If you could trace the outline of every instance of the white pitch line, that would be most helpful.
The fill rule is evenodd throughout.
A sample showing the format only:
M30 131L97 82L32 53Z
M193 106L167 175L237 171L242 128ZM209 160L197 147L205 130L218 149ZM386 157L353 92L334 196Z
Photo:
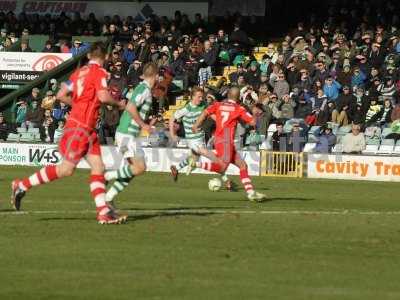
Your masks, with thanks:
M122 210L123 212L130 213L134 218L134 215L153 214L176 215L183 214L251 214L274 215L400 215L400 211L368 211L346 210L326 211L294 210L246 210L218 209L214 209L211 207L207 209L197 209L195 208L191 209L187 208L183 209L159 209L137 210ZM0 211L0 215L35 215L58 214L95 214L94 210L47 210L41 210L39 211L22 211L18 212L14 211Z

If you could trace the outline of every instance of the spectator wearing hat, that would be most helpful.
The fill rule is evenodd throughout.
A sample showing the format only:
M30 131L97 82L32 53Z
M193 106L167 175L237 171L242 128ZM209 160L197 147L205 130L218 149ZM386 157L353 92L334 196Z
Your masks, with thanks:
M127 74L127 78L128 84L132 85L134 87L141 81L140 77L142 73L142 68L141 63L137 58L129 68Z
M331 153L333 148L336 143L336 136L334 135L331 127L327 125L323 126L322 127L322 128L316 132L314 134L317 140L316 145L314 151L318 153Z
M2 141L6 141L10 130L9 126L6 121L2 113L0 113L0 140Z
M344 153L355 154L360 154L366 147L366 143L364 134L359 130L361 130L361 126L357 124L353 124L351 132L347 134L343 137L341 142L343 146L343 151Z
M89 44L85 43L82 43L79 39L75 39L73 45L70 50L70 54L71 52L72 56L76 56L85 51L89 49Z
M296 65L293 63L289 63L287 67L286 76L288 84L292 87L296 85L298 83L300 75L297 69L296 70Z

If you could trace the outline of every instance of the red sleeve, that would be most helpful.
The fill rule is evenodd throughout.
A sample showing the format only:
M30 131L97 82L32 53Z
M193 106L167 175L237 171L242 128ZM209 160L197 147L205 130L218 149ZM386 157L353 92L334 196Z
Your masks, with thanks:
M218 105L218 102L216 102L210 106L206 108L206 110L209 115L214 114L216 113Z
M103 69L101 69L97 72L96 72L94 80L95 80L95 87L97 91L102 90L107 90L108 88L108 82L107 84L108 78L108 73Z
M249 123L253 121L253 117L249 112L248 113L246 109L240 106L239 107L239 115L241 120L248 124Z

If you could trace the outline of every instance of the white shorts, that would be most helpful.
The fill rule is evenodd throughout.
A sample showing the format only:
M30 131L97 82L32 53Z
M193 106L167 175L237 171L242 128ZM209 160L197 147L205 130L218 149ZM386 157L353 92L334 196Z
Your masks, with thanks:
M128 158L143 159L145 158L145 154L140 142L141 141L137 139L131 135L117 132L115 136L115 139L117 147L118 152L122 153L124 158Z
M205 142L203 138L199 138L201 139L189 139L185 140L187 141L188 148L197 153L198 153L200 149L205 149L206 147Z

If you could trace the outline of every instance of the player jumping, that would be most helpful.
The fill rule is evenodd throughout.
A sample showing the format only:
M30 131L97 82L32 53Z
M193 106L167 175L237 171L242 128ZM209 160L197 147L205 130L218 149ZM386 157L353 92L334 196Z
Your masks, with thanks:
M187 167L187 175L189 175L192 169L189 165L190 158L197 162L200 156L200 155L204 156L212 160L216 160L215 154L207 149L205 143L205 135L202 129L195 133L192 131L192 127L205 108L202 104L204 92L200 87L194 87L191 92L191 102L181 109L176 111L169 121L169 129L172 140L176 142L179 140L175 133L174 126L175 120L182 120L185 134L185 138L188 142L188 146L192 154L179 163L178 167L172 164L170 168L171 172L171 175L176 182L178 178L179 171L186 167ZM228 190L232 190L232 183L225 174L222 174L221 178Z
M229 90L228 95L228 99L222 102L216 102L204 110L192 128L194 133L198 132L201 125L207 117L214 117L216 121L215 140L214 146L216 151L216 156L220 159L212 162L196 162L193 160L189 161L191 166L200 168L222 174L226 170L230 163L236 165L240 171L240 178L247 194L247 198L252 201L261 201L267 197L263 194L259 193L254 190L251 180L248 174L248 170L246 162L241 158L234 145L234 136L238 121L242 121L252 126L255 126L255 119L247 112L245 108L238 104L240 97L240 90L235 87Z
M21 180L17 179L12 182L12 203L16 210L20 210L22 200L28 190L35 186L45 184L64 177L71 176L80 160L84 157L91 167L90 190L96 204L97 220L100 224L118 224L126 221L127 216L118 214L106 204L105 197L104 165L102 160L99 141L95 128L99 114L100 104L106 103L124 108L125 104L114 100L108 91L107 82L108 73L102 68L106 55L106 48L103 43L94 42L87 57L91 60L87 65L75 71L67 82L62 84L60 90L57 94L57 99L72 106L70 114L65 126L64 133L59 143L59 150L63 158L61 164L47 166L30 176Z
M152 95L151 91L158 78L158 69L156 65L152 63L147 63L143 69L143 81L135 88L133 93L126 106L125 110L120 119L115 138L118 151L122 153L127 162L120 169L106 172L105 177L107 181L115 180L109 189L106 194L106 201L113 207L113 199L128 186L129 182L136 176L140 175L145 172L146 168L144 151L143 151L139 137L141 129L151 133L153 130L151 126L146 123L149 113L152 107Z

